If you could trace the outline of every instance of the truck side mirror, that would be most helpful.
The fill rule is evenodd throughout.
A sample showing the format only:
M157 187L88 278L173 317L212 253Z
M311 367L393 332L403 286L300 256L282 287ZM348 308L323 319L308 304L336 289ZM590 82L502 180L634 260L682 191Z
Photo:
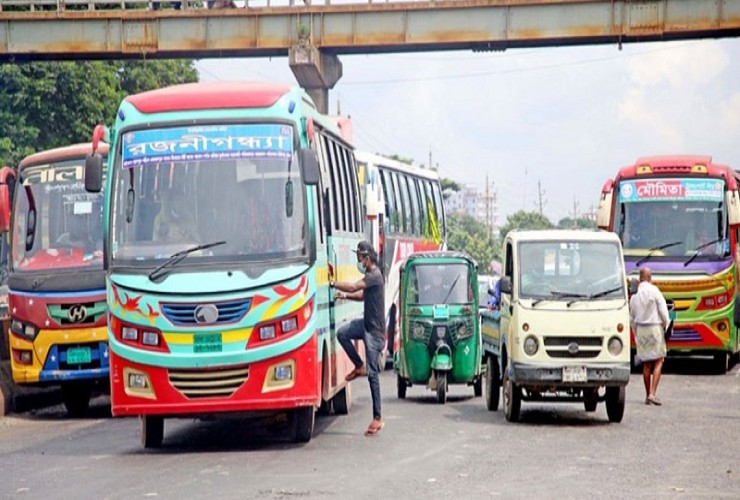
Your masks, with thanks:
M97 193L102 190L102 178L103 172L101 155L94 153L87 156L85 162L84 180L86 192Z
M512 293L512 285L511 278L508 276L504 276L501 278L500 287L500 292L509 294Z

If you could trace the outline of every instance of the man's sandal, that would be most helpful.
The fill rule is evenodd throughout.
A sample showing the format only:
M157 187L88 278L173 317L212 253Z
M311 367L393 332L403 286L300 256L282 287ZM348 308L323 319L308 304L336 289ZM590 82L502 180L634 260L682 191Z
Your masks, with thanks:
M378 422L374 420L369 426L365 432L365 436L373 436L378 434L384 426L385 422L382 421Z

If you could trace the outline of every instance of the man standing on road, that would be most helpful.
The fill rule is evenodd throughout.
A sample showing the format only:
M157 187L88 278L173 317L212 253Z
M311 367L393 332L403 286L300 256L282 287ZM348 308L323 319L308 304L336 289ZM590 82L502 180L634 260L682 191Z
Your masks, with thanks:
M334 282L334 268L329 265L330 285L336 289L335 299L364 300L364 318L354 320L339 329L337 335L338 340L356 368L347 375L346 380L350 381L360 376L368 375L373 409L373 419L365 433L366 437L376 435L384 425L381 415L381 400L379 380L380 367L379 362L385 335L384 280L379 268L377 254L370 243L363 241L357 245L357 267L365 276L354 283L342 282ZM367 368L353 345L352 340L364 340L365 346Z
M669 322L669 314L665 299L657 287L652 284L651 272L649 268L643 266L640 270L639 276L640 282L637 291L630 300L630 318L636 341L636 358L643 363L643 377L646 393L645 404L662 405L661 401L655 396L661 375L663 362L666 355L666 346L664 338L664 334Z

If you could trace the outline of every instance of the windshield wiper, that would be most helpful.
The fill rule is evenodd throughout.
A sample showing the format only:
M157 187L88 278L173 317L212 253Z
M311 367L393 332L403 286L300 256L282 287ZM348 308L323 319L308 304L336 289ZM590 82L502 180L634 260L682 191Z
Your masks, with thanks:
M445 304L446 304L454 288L460 277L459 273L458 275L453 282L447 295L442 303Z
M577 293L563 292L555 290L556 291L550 291L550 296L558 298L584 298L587 296ZM540 298L532 301L532 307L534 307L541 302L545 300L551 300L547 298Z
M635 264L636 267L642 263L646 261L657 251L684 243L681 241L676 241L659 246L649 249L648 254L643 257L642 259L638 260Z
M589 294L589 298L598 298L623 289L623 287L622 286L619 286L599 292L594 293L590 295Z
M209 248L226 244L226 241L217 241L215 242L199 245L174 253L162 264L153 270L148 276L151 281L156 282L160 280L168 274L167 268L173 267L180 262L191 253Z
M724 238L720 238L704 243L695 248L694 253L684 263L684 267L688 266L692 262L696 259L702 250L706 247L720 242L724 240Z

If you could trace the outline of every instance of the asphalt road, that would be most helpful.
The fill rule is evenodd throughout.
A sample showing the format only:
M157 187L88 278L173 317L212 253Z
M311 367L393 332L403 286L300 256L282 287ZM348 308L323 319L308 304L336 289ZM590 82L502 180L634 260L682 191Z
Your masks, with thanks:
M187 498L326 499L579 498L740 498L740 373L737 365L725 376L704 374L703 362L670 362L658 392L664 403L663 407L645 406L641 376L633 375L627 390L627 406L623 423L609 425L602 402L594 413L585 413L580 404L523 404L520 424L506 423L502 412L487 412L483 398L474 398L472 388L452 385L447 405L437 404L433 393L422 387L409 388L406 401L396 400L395 375L389 371L381 379L386 427L376 438L362 435L371 417L369 391L365 379L353 382L353 406L348 416L319 417L312 442L299 446L289 441L284 419L167 420L163 448L152 452L140 446L138 419L111 419L105 397L96 398L88 418L69 419L61 406L0 418L0 498Z

